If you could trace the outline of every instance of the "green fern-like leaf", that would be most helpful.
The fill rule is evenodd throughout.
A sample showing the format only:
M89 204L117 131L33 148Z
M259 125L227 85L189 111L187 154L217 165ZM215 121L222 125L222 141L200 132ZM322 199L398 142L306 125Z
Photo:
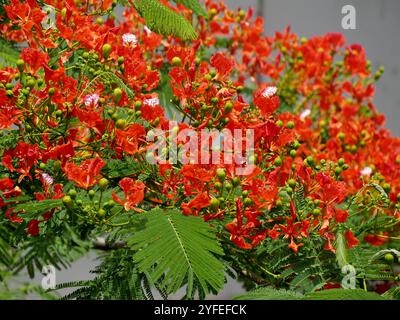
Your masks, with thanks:
M19 52L10 45L10 43L5 40L0 38L0 68L3 68L7 66L14 67L19 56Z
M304 300L384 300L384 298L376 293L372 292L365 291L361 289L353 289L349 290L343 289L332 289L330 290L324 290L322 291L309 293L305 295Z
M207 14L205 10L198 0L173 0L175 3L184 5L186 7L192 10L193 12L194 13L200 16L201 16L205 17Z
M183 17L161 3L157 0L136 0L134 3L135 8L145 20L148 27L153 31L167 36L172 35L183 40L193 40L197 38L196 32L191 24Z
M400 300L400 287L396 287L392 288L383 294L383 297L388 298L386 299Z
M137 251L133 258L138 264L140 270L149 273L153 283L163 279L160 286L170 293L174 293L187 282L187 296L193 296L194 285L197 281L200 285L199 294L207 293L211 290L216 292L224 286L224 266L214 255L221 255L222 251L209 227L200 217L185 217L177 210L164 211L157 208L146 214L147 221L143 230L135 233L128 241L132 249Z
M242 295L237 296L232 299L237 300L300 300L302 297L302 295L296 292L282 289L276 289L269 287L263 287L255 290Z
M0 224L0 267L5 266L5 267L9 267L11 265L12 261L12 252L11 247L8 240L9 232L6 227ZM0 270L1 272L1 267ZM1 275L0 278L1 280Z
M24 218L30 218L30 216L35 214L37 213L41 213L46 212L54 208L60 207L62 204L62 200L60 199L51 199L47 200L39 201L34 201L22 203L14 207L14 212L26 211L25 212Z
M341 268L349 264L348 255L348 251L347 247L346 240L342 232L338 232L337 234L336 241L336 258L340 268Z

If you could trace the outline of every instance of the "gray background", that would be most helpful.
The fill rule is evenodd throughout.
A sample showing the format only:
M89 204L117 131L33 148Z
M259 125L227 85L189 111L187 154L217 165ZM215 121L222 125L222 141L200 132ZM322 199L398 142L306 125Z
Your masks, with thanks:
M252 6L265 17L265 33L271 35L276 31L280 31L290 24L293 31L299 35L308 37L329 32L342 32L347 38L349 43L360 43L365 47L368 57L372 62L373 67L377 68L382 65L386 68L386 72L377 85L375 102L377 109L387 116L387 126L396 136L400 135L400 128L399 124L400 116L400 0L355 0L351 1L333 0L266 0L232 1L226 0L227 6L245 8ZM86 258L82 259L73 265L70 269L57 273L57 283L91 278L89 271L95 264L95 255L91 254ZM357 30L343 30L341 26L342 15L341 10L343 6L349 4L356 8L357 18ZM242 290L239 284L231 280L223 291L217 298L221 299L228 299ZM34 280L40 283L40 276Z

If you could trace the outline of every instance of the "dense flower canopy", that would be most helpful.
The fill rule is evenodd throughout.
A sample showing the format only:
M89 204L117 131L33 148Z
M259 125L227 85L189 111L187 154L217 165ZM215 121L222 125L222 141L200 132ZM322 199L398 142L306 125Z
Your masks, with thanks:
M17 66L0 69L0 124L1 132L0 205L6 219L26 230L26 237L45 235L52 226L52 222L66 207L93 226L107 229L119 226L114 216L139 215L154 207L177 208L186 216L200 216L212 225L219 225L221 234L226 234L237 247L248 250L256 247L268 239L285 239L287 247L297 254L305 247L307 238L320 238L326 250L334 252L338 231L343 232L349 249L362 242L381 245L398 235L400 214L400 139L392 136L384 126L384 116L373 106L374 84L382 74L383 69L373 72L363 47L357 44L349 45L341 34L332 33L307 39L299 37L288 28L271 36L264 35L262 17L253 18L253 11L231 11L221 2L205 1L209 17L197 17L198 39L191 41L182 41L171 36L166 38L150 30L134 8L126 8L120 20L111 15L101 17L113 5L112 1L47 0L47 6L55 9L53 19L36 0L11 0L5 7L7 18L0 26L2 35L10 40L24 44ZM253 130L254 134L253 167L247 175L237 174L247 163L200 164L193 161L176 164L161 160L160 154L172 148L172 142L161 151L152 137L158 129L166 133L166 139L176 136L178 149L190 139L180 133L186 130L199 132L203 129ZM26 212L21 204L32 199L38 203L61 198L64 202L46 211ZM217 149L202 137L198 147L210 151L209 157L225 158L227 149ZM373 217L388 217L385 224L359 232L359 226ZM101 199L89 207L81 198L99 193ZM191 19L191 11L180 5L169 6ZM113 167L118 161L120 170L113 176ZM115 206L123 209L115 215ZM149 153L155 162L148 161Z

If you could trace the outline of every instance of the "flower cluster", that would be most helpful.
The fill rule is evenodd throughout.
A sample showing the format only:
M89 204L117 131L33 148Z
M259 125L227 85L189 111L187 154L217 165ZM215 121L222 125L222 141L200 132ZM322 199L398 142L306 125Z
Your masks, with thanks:
M400 206L400 140L383 128L384 118L373 105L374 83L382 74L382 68L374 73L361 45L347 45L340 33L301 39L289 30L265 37L262 18L252 19L252 11L231 11L221 3L206 1L209 17L198 17L198 40L184 42L172 37L166 39L151 31L133 8L125 9L122 19L101 17L112 4L108 1L47 1L55 10L54 26L44 28L42 24L47 14L35 0L27 1L11 0L5 7L7 21L0 25L1 33L9 40L27 43L15 67L0 69L1 193L0 205L6 218L25 227L28 235L37 236L51 226L50 221L65 208L94 226L114 227L116 215L141 214L154 206L179 208L184 215L198 215L211 223L222 226L221 233L227 233L234 244L243 249L252 249L267 238L283 238L294 252L298 252L310 236L321 238L327 250L333 251L337 230L343 230L349 247L356 246L362 240L378 245L384 243L399 232ZM148 139L157 129L167 133L167 138L178 134L178 148L183 148L189 137L179 138L179 132L186 129L198 132L205 129L253 131L254 137L251 173L239 176L236 169L247 165L248 161L226 163L222 160L231 150L216 147L206 139L200 139L197 145L222 161L217 164L199 164L194 161L182 164L157 161L155 142ZM21 209L21 202L34 198L38 202L61 198L64 204L35 216ZM356 227L373 216L388 216L387 225L355 235ZM119 167L130 167L113 176L112 167L119 162ZM93 198L100 193L100 200L91 204L81 200L86 197ZM156 161L153 165L148 162L149 150ZM171 129L169 123L173 120L178 124Z

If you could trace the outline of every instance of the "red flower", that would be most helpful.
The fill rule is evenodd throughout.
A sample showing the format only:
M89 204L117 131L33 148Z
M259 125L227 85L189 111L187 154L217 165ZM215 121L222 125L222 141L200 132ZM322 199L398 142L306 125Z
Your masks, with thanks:
M12 189L14 185L14 181L12 179L8 178L2 178L4 179L0 179L0 190L7 190Z
M300 246L305 245L302 243L297 244L294 242L294 238L308 237L308 231L310 224L310 222L306 220L295 222L297 220L297 216L294 203L291 199L290 201L291 213L291 217L286 217L287 225L281 225L279 226L283 234L285 235L284 238L290 238L291 243L287 246L297 253Z
M316 178L321 188L322 199L326 204L333 203L340 203L344 201L347 195L346 185L344 182L340 182L335 180L330 176L325 173L319 173Z
M248 250L253 248L259 244L260 242L264 240L268 232L267 230L257 231L256 227L260 224L256 217L260 214L258 212L254 212L247 210L243 210L243 205L240 198L236 200L236 218L230 223L226 225L227 230L231 233L231 241L237 245L240 248ZM246 241L250 240L251 242Z
M143 141L146 133L145 129L141 125L137 124L132 124L125 130L117 130L116 133L117 144L123 149L121 150L128 154L132 155L138 152L140 142Z
M6 211L5 215L7 219L8 218L11 222L16 223L22 223L24 221L20 216L19 218L18 213L13 213L14 208L10 208Z
M342 223L346 222L347 218L348 218L348 212L346 210L336 209L335 210L335 218L336 222Z
M350 230L347 230L345 233L345 239L346 237L348 247L351 248L358 245L359 243L359 241Z
M19 123L19 118L21 117L22 111L17 108L18 107L12 106L1 105L0 108L0 129L6 129L10 128L13 124ZM4 101L1 96L0 100Z
M268 116L272 113L278 108L280 104L280 100L278 96L275 95L275 91L274 87L265 87L258 90L254 93L254 104L260 109L261 113L264 117Z
M34 220L30 220L28 224L27 233L28 234L32 236L37 236L39 234L39 230L40 231L38 226L41 221L33 219Z
M135 181L130 178L124 178L120 181L119 185L124 193L124 200L120 199L113 190L112 196L115 201L120 204L124 207L126 211L133 210L139 211L135 209L136 205L143 201L144 197L144 193L145 185L140 181Z
M291 249L296 253L298 253L298 249L299 247L304 245L304 243L302 243L296 244L293 239L293 237L291 237L291 241L289 245L287 246Z
M370 244L374 246L380 246L386 243L387 241L387 239L378 235L366 235L363 240ZM385 233L385 237L387 234L388 233Z
M226 55L219 52L217 52L211 57L210 61L212 66L216 68L220 77L222 78L226 76L230 73L233 68L235 64L232 60L227 58Z
M44 52L37 49L27 48L25 48L22 53L21 57L31 69L32 73L34 74L45 65L47 65L50 59L48 54Z
M80 188L87 189L92 186L98 182L98 178L100 171L106 163L101 158L96 158L94 159L90 159L86 160L79 166L71 162L66 164L64 168L64 171L68 178L70 180L74 181Z
M367 73L366 69L367 63L366 55L364 49L361 45L357 44L352 44L347 50L348 53L345 59L345 62L346 66L350 72L350 73L355 74L359 74L366 75Z
M42 157L42 161L46 163L49 159L56 160L60 160L64 163L70 158L74 156L75 155L75 151L73 147L73 145L71 141L68 142L68 143L52 147L48 144L47 150L43 153Z
M199 215L201 209L210 206L210 200L206 193L202 193L196 197L186 204L187 203L182 204L182 209L184 214L187 215Z
M39 157L39 149L37 144L33 145L33 146L29 144L24 142L20 142L14 150L10 149L5 152L2 160L2 164L12 172L18 172L22 174L18 180L19 184L25 176L26 176L32 179L30 172L31 167L36 164ZM13 161L15 158L17 161L17 166L14 168Z

